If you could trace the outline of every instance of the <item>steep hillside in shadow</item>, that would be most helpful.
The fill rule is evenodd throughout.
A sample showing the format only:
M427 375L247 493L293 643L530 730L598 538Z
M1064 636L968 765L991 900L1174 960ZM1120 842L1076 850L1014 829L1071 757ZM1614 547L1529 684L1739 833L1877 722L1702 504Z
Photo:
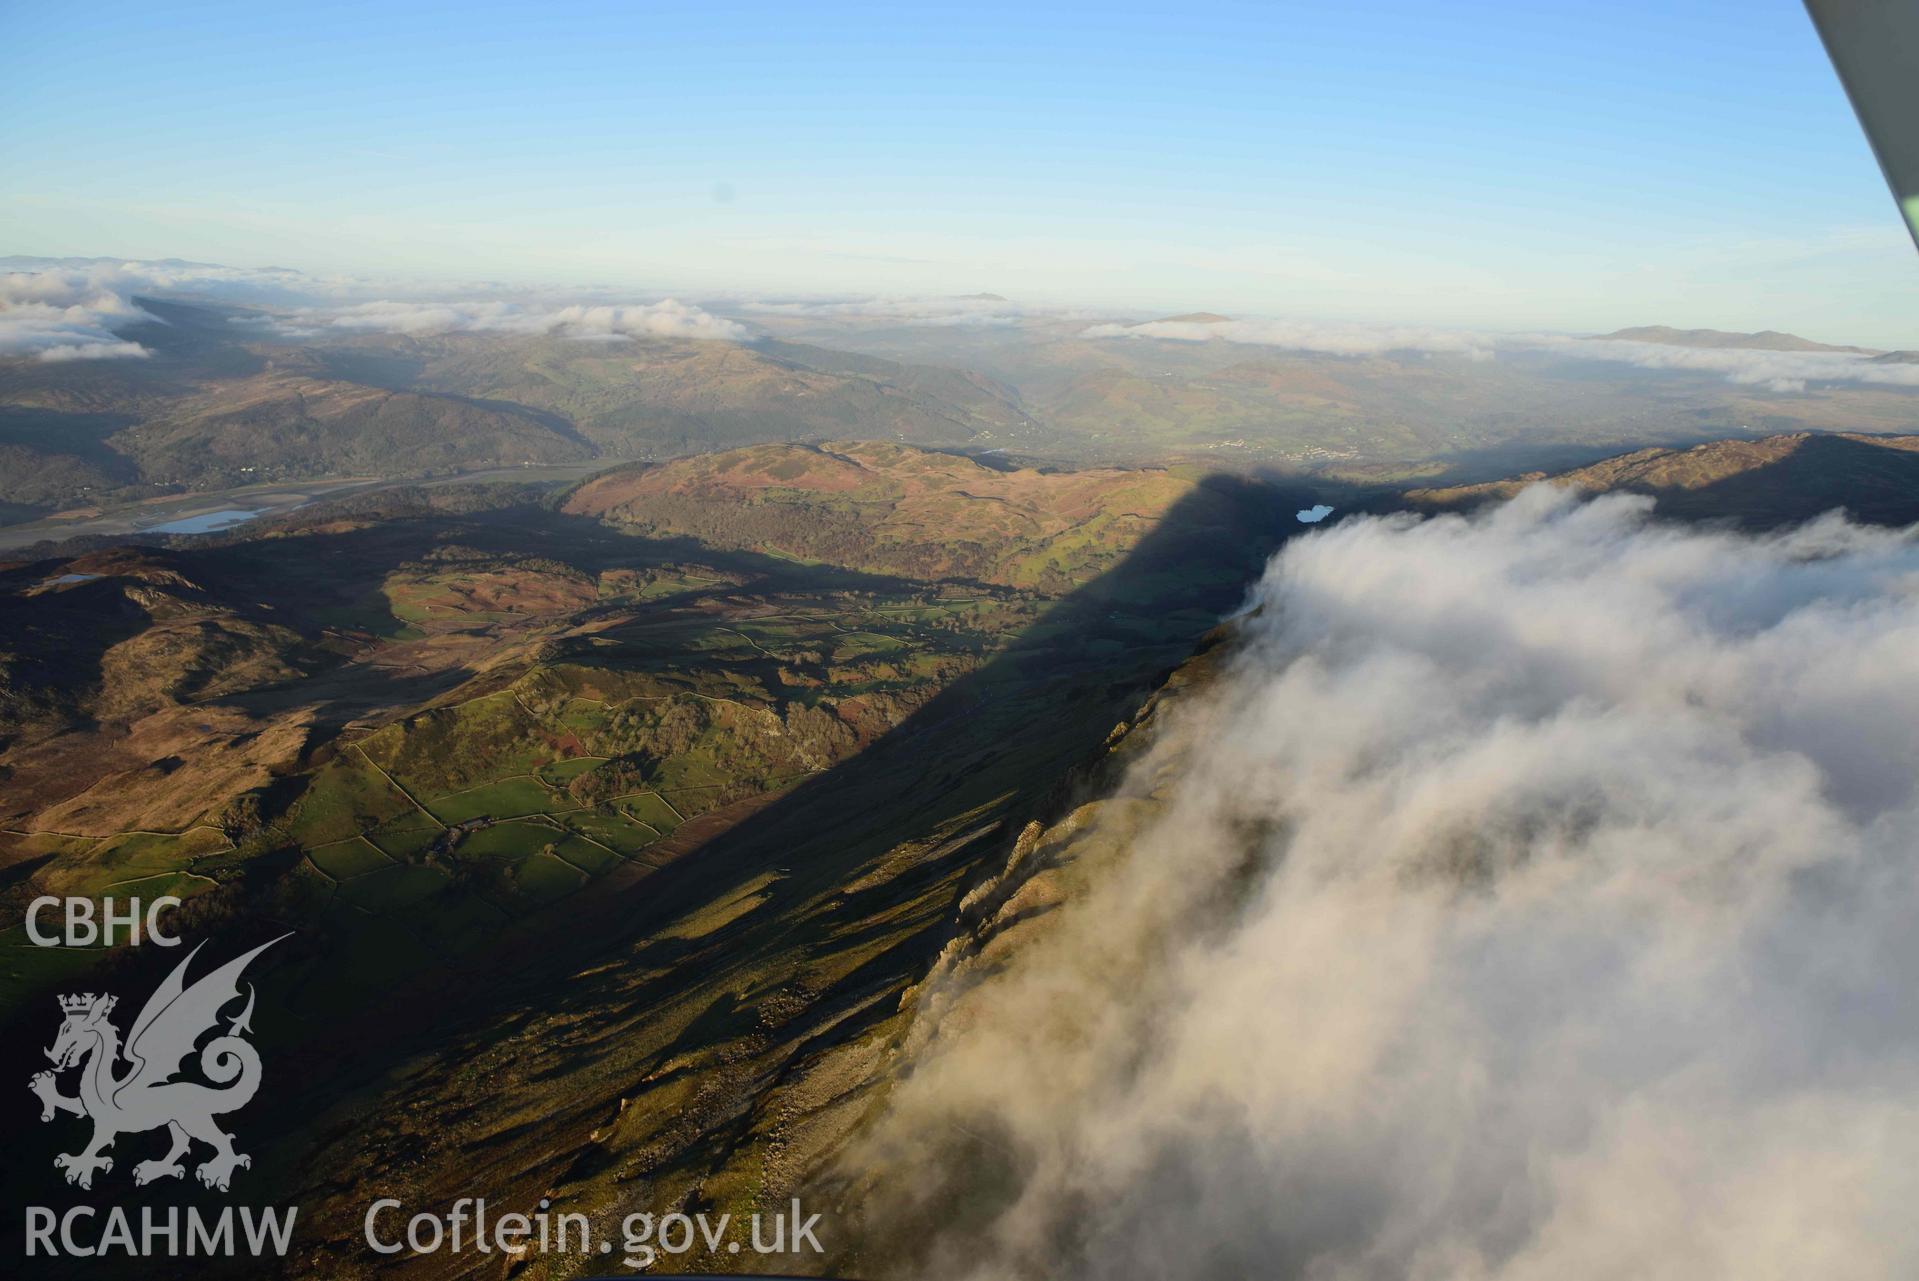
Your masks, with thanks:
M301 1163L319 1251L302 1262L355 1275L370 1265L358 1238L359 1216L376 1187L429 1206L484 1187L500 1206L549 1198L610 1225L626 1213L699 1203L738 1211L783 1204L821 1156L847 1135L867 1106L900 1023L899 1002L951 936L956 904L986 868L999 864L1019 827L1072 794L1070 780L1239 596L1291 519L1298 496L1216 480L1175 506L1122 563L1068 598L990 663L957 681L871 748L787 793L628 893L583 907L562 933L508 948L513 962L466 978L460 1016L407 1032L408 1073L331 1101L311 1133L321 1145ZM453 1276L460 1268L446 1260L416 1265ZM337 1080L335 1057L313 1083Z
M1682 519L1725 519L1756 529L1803 521L1829 510L1843 508L1860 521L1899 526L1919 521L1919 436L1824 435L1800 433L1759 439L1710 442L1685 449L1645 449L1566 472L1540 473L1485 484L1409 491L1407 500L1426 510L1473 506L1510 497L1528 484L1540 482L1572 487L1589 493L1628 492L1654 496L1659 514Z
M23 757L0 780L27 824L49 804L107 836L5 838L4 907L50 880L189 874L220 886L191 899L183 928L224 948L297 930L260 970L259 1034L274 1077L248 1118L261 1197L296 1197L304 1210L299 1273L371 1271L357 1223L375 1186L429 1202L483 1185L501 1206L556 1193L598 1215L696 1195L742 1205L778 1198L857 1116L900 1000L950 934L955 903L1030 817L1055 809L1070 778L1239 596L1309 493L1218 477L1184 481L1156 519L1105 531L1100 565L1069 592L893 577L680 539L638 538L586 516L467 502L441 491L373 496L183 550L124 549L10 570ZM196 836L125 838L119 810L187 789L221 760L248 767L249 804L200 818ZM46 1036L38 995L11 1024L0 1067L29 1075ZM120 992L156 982L170 955L115 955L85 980ZM141 725L212 732L159 762L115 746ZM782 1083L832 1079L851 1093L818 1116L784 1095ZM33 1166L9 1192L52 1205L76 1195ZM639 718L591 710L614 696L672 712ZM591 888L543 898L566 865ZM632 781L657 796L596 806ZM72 653L54 643L65 632L94 637ZM931 484L903 459L902 486ZM629 857L619 843L652 823Z

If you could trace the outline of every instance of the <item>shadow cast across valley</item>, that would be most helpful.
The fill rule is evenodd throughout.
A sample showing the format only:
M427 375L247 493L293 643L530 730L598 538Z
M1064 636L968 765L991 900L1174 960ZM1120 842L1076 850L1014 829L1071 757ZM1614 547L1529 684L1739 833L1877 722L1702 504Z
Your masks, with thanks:
M225 545L168 554L189 557L195 570L233 601L273 604L273 619L314 638L331 632L347 643L402 636L410 626L386 590L396 570L458 572L461 561L440 559L450 549L476 557L475 569L526 567L533 572L591 576L636 566L699 565L735 576L741 581L649 600L649 608L697 607L704 601L741 593L906 592L919 585L896 577L793 562L765 554L709 548L689 539L632 537L590 519L558 513L542 503L464 513L426 510L335 531L304 528L309 522L325 522L332 509L304 514L272 538L238 537ZM372 669L361 663L333 662L304 678L228 696L221 701L260 716L300 704L320 704L316 733L325 734L376 712L410 708L472 680L474 671L457 662L436 670ZM576 626L633 609L632 601L611 599L569 610L566 618ZM389 492L365 500L372 512L388 511L408 496ZM506 625L525 625L532 636L547 618L531 613ZM288 556L289 539L301 539L301 556ZM502 681L519 668L501 668Z
M571 900L502 936L495 954L423 1005L416 986L304 1061L292 1095L301 1099L304 1147L287 1169L318 1235L351 1252L366 1192L403 1168L421 1206L484 1193L498 1204L530 1202L567 1180L649 1181L666 1201L725 1165L738 1145L752 1142L760 1100L799 1062L886 1021L950 936L958 898L1005 855L1021 826L1068 801L1071 778L1244 593L1305 505L1348 501L1351 493L1317 482L1284 485L1216 475L1196 487L1109 571L1063 598L1041 621L864 751L767 802L740 806L713 835L661 869ZM641 1134L657 1121L660 1133L625 1145L595 1139L617 1122Z
M624 868L525 921L497 926L490 947L435 970L394 973L381 998L342 1022L303 1016L304 988L327 981L323 940L290 939L260 965L259 1041L271 1078L243 1120L257 1157L253 1198L301 1205L300 1243L288 1272L376 1270L360 1229L370 1199L404 1187L410 1212L483 1195L498 1209L529 1209L548 1190L592 1181L657 1210L722 1172L763 1137L765 1100L799 1066L886 1023L950 937L960 896L1004 859L1020 826L1072 801L1075 775L1243 594L1307 505L1365 506L1366 493L1323 482L1210 477L1195 486L1113 568L1059 600L1042 619L860 753L782 793L682 827L677 858L658 869ZM462 530L474 546L534 555L549 536L612 566L670 549L542 509ZM374 588L372 567L438 545L445 529L370 529L342 533L323 563L346 568L334 591L347 598ZM211 551L237 583L274 573L274 558L252 543ZM222 932L235 946L280 932L274 921L257 918ZM820 584L873 585L873 576L819 568ZM672 546L688 560L738 564L737 554ZM873 1087L872 1075L844 1083L848 1099Z

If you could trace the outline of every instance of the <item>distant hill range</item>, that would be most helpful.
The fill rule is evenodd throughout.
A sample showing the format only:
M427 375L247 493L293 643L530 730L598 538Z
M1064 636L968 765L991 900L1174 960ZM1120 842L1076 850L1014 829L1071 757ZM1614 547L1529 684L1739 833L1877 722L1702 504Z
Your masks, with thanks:
M858 435L941 446L1018 446L1032 423L1013 392L978 374L774 340L741 342L640 337L618 342L581 342L562 337L461 333L427 337L338 333L296 339L278 335L246 309L138 299L160 322L127 326L121 333L153 353L145 360L47 362L26 358L0 359L0 509L11 505L16 517L155 493L338 475L414 476L499 466L665 457L756 442Z
M1596 337L1600 339L1625 340L1684 347L1799 352L1839 352L1874 356L1876 350L1861 347L1825 344L1788 333L1770 330L1746 333L1705 329L1680 329L1661 325L1624 328Z
M1592 493L1627 492L1654 496L1659 514L1685 519L1728 519L1750 528L1766 528L1803 521L1840 506L1860 521L1901 526L1919 521L1919 436L1795 433L1750 440L1720 440L1681 449L1649 448L1556 474L1538 472L1485 484L1412 490L1405 497L1425 509L1465 507L1510 497L1530 484L1544 482Z
M387 333L342 328L306 312L276 312L209 298L143 295L133 301L153 319L114 329L149 353L145 359L44 361L28 355L0 356L0 522L17 524L174 495L341 477L393 479L676 457L758 444L865 439L1060 464L1185 465L1223 471L1343 469L1385 479L1438 475L1436 459L1471 459L1474 480L1640 447L1722 436L1815 432L1899 433L1919 430L1919 389L1889 376L1778 380L1794 389L1729 380L1720 368L1641 369L1630 362L1574 359L1561 350L1485 360L1407 350L1338 353L1230 340L1258 333L1209 310L1169 316L1139 332L1215 341L1120 342L1109 327L1030 313L1018 324L842 321L829 316L760 316L751 341L483 332ZM1793 335L1638 327L1607 335L1614 340L1813 354L1821 365L1912 364L1919 354L1822 345ZM12 259L0 266L81 268L85 260ZM979 293L964 310L998 310L999 296Z

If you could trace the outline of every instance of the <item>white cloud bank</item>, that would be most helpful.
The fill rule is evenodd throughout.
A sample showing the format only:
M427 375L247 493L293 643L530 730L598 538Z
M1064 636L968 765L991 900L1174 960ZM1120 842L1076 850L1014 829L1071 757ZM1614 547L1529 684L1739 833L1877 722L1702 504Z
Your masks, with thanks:
M1732 348L1694 348L1633 340L1574 337L1539 333L1492 333L1476 331L1256 319L1209 322L1168 320L1131 324L1109 323L1088 327L1080 336L1092 339L1151 339L1182 342L1222 341L1341 356L1381 355L1393 352L1457 355L1476 360L1492 359L1503 353L1544 352L1568 358L1626 364L1645 369L1686 370L1723 375L1728 382L1785 393L1820 384L1865 384L1919 387L1919 364L1873 361L1871 357L1847 352L1788 352Z
M748 327L677 300L627 304L577 303L537 295L508 300L473 295L484 286L462 286L454 300L349 301L379 287L376 282L339 278L315 278L284 269L242 269L190 263L16 260L34 268L0 274L0 357L32 357L43 361L147 357L151 352L119 331L137 323L163 323L133 301L137 296L209 298L271 309L257 319L273 332L292 337L312 337L328 331L371 331L411 334L462 332L553 334L603 342L641 336L746 341L753 336Z
M489 332L527 335L554 334L591 340L613 340L638 336L746 341L753 336L746 326L713 315L694 305L668 299L656 303L613 305L549 305L499 301L471 300L437 302L377 301L336 308L303 310L292 315L281 327L287 331L310 335L329 329L417 335L462 332Z
M123 339L115 332L119 327L155 319L132 303L124 271L67 271L11 272L0 276L0 356L31 356L43 361L143 357L149 354L143 346Z
M1580 359L1622 362L1642 368L1692 370L1723 374L1730 383L1761 386L1776 392L1796 392L1818 383L1852 383L1919 387L1919 364L1874 362L1870 357L1846 352L1786 352L1728 348L1695 348L1618 339L1534 338L1531 343Z
M1185 342L1202 342L1210 339L1339 355L1375 355L1395 351L1410 351L1456 354L1476 359L1492 358L1496 343L1496 336L1469 331L1414 327L1377 326L1260 319L1209 321L1158 320L1137 324L1108 323L1089 327L1081 336L1094 339L1112 338L1155 339Z
M1646 500L1615 495L1584 503L1542 487L1477 518L1353 519L1290 543L1259 585L1243 649L1212 692L1191 700L1131 773L1123 796L1155 791L1164 807L1126 831L1123 799L1099 823L1123 848L1012 952L943 970L921 1002L922 1045L865 1157L883 1171L868 1228L927 1249L919 1277L1297 1277L1317 1281L1874 1280L1919 1274L1919 1000L1919 540L1830 519L1763 539L1649 525Z
M121 336L120 330L137 323L165 323L135 303L135 295L186 295L253 304L311 296L337 286L287 269L249 269L173 261L53 260L9 259L4 263L27 268L0 274L0 357L30 357L45 361L147 357L148 349Z
M1036 313L1006 299L994 296L946 296L938 297L873 297L853 299L751 300L739 304L740 312L776 319L804 319L900 325L910 327L944 327L966 329L1007 329L1020 327L1035 315L1052 315L1057 313Z

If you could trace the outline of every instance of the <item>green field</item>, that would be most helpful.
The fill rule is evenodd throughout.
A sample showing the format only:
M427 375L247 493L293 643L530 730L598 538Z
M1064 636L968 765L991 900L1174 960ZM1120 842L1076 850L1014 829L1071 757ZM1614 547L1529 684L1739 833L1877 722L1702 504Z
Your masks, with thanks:
M616 807L633 818L654 828L664 835L668 835L680 825L681 817L667 801L658 795L648 792L622 798L616 802Z
M461 792L434 798L427 802L429 809L443 822L452 824L477 818L509 818L573 808L574 802L550 790L533 777L511 777Z
M364 837L355 837L345 841L308 850L308 855L317 867L337 881L343 881L394 865L394 861Z
M103 840L69 860L49 886L66 895L121 898L132 897L151 898L170 894L185 898L211 887L211 882L193 875L190 870L195 861L225 852L231 846L222 833L212 828L195 828L177 835L161 833L129 833Z
M517 890L536 903L548 903L575 891L587 882L587 877L552 855L538 854L524 860L514 868L512 879Z
M580 811L564 815L561 820L566 826L627 856L636 855L661 837L659 831L622 815L614 815L593 811Z
M508 821L494 824L469 833L462 837L456 848L456 856L465 860L484 860L515 862L536 853L545 846L563 838L563 834L547 824L527 821Z
M445 829L437 824L426 814L415 811L371 829L364 834L366 838L396 862L415 862L438 840Z
M289 836L308 848L359 834L367 828L404 814L417 812L411 802L374 768L363 760L355 749L349 748L315 773L290 815L286 825Z
M416 906L444 891L449 884L448 877L434 869L416 866L394 866L370 872L340 885L338 895L342 901L377 913L391 913Z
M562 788L573 778L593 768L608 758L601 756L577 756L553 761L541 766L537 772L537 777L549 785Z
M563 836L554 846L554 856L586 873L590 877L598 877L625 861L618 852L577 836Z

